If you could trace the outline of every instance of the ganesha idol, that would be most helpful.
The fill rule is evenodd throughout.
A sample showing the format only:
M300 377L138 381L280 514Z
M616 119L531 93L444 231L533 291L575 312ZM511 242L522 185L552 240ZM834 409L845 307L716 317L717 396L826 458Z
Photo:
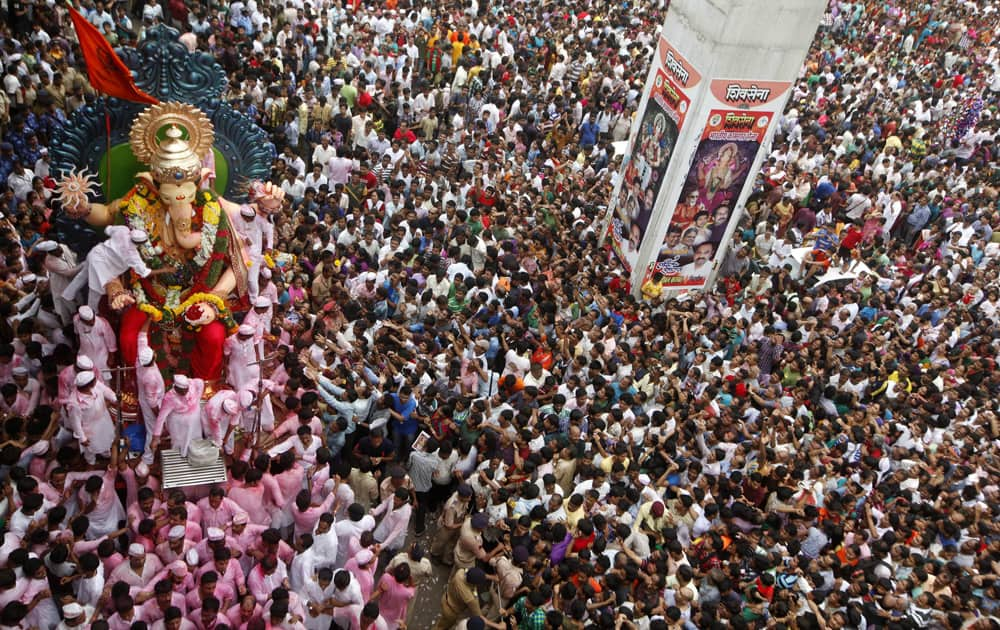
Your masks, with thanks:
M87 201L88 179L74 173L63 179L59 188L64 209L69 215L100 228L120 224L134 231L143 230L149 238L135 247L149 273L141 276L132 268L93 289L106 295L109 308L120 313L119 348L123 365L135 365L140 333L148 331L150 346L156 351L160 364L182 369L178 361L188 361L184 372L213 384L222 374L223 341L236 326L229 306L241 302L246 293L248 266L254 264L244 247L244 239L235 229L242 206L224 199L207 186L212 174L203 165L213 146L213 127L203 112L188 104L164 102L144 110L132 125L129 140L136 159L149 166L149 172L136 174L136 183L125 196L106 205ZM268 184L255 183L250 192L255 211L268 213L280 206L284 192Z

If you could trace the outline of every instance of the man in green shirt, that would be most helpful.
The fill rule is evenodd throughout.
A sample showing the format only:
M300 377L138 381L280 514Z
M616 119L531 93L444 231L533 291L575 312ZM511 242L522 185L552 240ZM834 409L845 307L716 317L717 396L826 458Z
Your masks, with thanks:
M354 84L355 79L352 77L346 80L340 91L339 96L345 99L350 110L353 112L358 95L358 91Z

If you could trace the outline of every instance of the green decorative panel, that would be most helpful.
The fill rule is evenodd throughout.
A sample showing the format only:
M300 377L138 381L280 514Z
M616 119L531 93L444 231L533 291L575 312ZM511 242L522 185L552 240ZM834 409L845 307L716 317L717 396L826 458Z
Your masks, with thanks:
M111 160L110 199L117 199L126 194L134 184L134 176L138 173L148 170L147 166L138 161L134 156L129 143L124 143L113 146L110 152ZM229 171L226 159L218 148L214 148L216 176L215 187L219 190L226 190L229 179ZM107 151L99 159L98 174L102 186L101 190L102 196L108 197L108 187L109 181L107 175L108 165Z

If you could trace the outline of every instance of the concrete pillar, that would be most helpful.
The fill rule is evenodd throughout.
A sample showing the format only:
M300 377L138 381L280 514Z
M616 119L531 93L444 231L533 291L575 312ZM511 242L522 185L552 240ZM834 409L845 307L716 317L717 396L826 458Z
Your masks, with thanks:
M761 147L768 145L778 116L783 109L827 5L826 0L671 0L626 157L626 174L631 173L631 190L625 176L620 191L612 197L610 217L619 217L619 225L632 223L645 224L643 230L631 227L633 239L642 232L638 252L630 251L631 281L636 294L663 250L669 253L686 251L683 245L662 247L683 190L687 199L699 194L692 207L705 210L717 222L698 229L702 238L709 232L716 268L725 252L744 202L764 156ZM700 288L715 275L702 265L698 271L685 267L693 276L677 276L694 281L676 283L675 289ZM657 268L675 271L693 260L691 254L671 258ZM696 210L682 207L673 228L681 227ZM662 175L653 167L667 164ZM647 203L635 203L641 195ZM674 145L664 160L671 141Z

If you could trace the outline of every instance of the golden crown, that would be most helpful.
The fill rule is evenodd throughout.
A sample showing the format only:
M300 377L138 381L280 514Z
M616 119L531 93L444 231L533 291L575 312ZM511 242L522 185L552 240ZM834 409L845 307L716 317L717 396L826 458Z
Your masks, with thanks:
M130 141L135 158L149 165L154 179L161 183L180 183L198 181L201 175L203 157L212 149L214 137L212 124L202 111L191 105L174 102L152 105L138 116L130 131Z

